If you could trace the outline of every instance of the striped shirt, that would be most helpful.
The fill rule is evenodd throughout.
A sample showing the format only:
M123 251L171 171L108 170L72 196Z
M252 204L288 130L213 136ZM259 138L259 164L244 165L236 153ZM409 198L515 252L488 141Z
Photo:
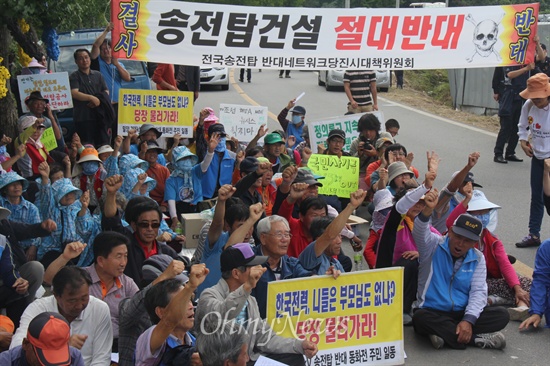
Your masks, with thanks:
M345 84L347 81L350 85L350 91L355 102L360 106L370 105L374 103L373 102L371 92L371 82L376 82L376 73L371 70L349 70L345 72L343 80Z

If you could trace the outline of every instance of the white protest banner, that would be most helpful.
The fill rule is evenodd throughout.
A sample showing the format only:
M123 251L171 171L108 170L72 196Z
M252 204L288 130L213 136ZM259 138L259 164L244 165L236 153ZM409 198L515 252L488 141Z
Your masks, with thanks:
M267 310L267 320L272 329L280 336L308 340L317 344L319 351L311 361L311 365L320 366L351 365L400 365L404 363L403 331L402 318L403 272L402 266L389 269L380 269L342 274L337 280L324 275L280 281L271 281L268 285Z
M327 146L326 141L331 130L335 129L339 129L344 131L346 135L345 144L343 148L344 151L349 152L353 140L358 137L357 124L360 117L366 113L355 114L339 116L324 120L312 122L307 122L310 141L310 146L312 146L313 152L317 152L317 146L322 145L325 149ZM373 112L367 112L374 114L383 126L385 122L383 113L379 111Z
M69 81L67 72L62 72L58 73L23 75L18 75L17 78L22 109L24 113L30 112L24 100L34 91L40 91L43 97L49 100L49 105L52 110L68 109L73 107L72 99Z
M332 69L445 69L502 66L534 62L535 46L534 37L537 32L538 3L495 6L437 8L307 8L257 7L159 0L112 0L111 5L111 17L115 25L112 35L114 57L164 63L226 67L323 70Z
M220 104L220 109L219 116L220 122L224 125L226 133L242 142L249 142L254 138L258 131L259 127L263 124L267 124L268 112L268 108L264 106L238 105L228 104Z

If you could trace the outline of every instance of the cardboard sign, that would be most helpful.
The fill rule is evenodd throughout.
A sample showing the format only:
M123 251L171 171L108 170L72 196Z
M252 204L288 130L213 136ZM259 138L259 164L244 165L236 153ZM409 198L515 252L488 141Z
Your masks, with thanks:
M44 145L44 146L49 153L51 151L58 147L54 132L52 127L48 127L50 128L45 129L41 137L40 136L40 140Z

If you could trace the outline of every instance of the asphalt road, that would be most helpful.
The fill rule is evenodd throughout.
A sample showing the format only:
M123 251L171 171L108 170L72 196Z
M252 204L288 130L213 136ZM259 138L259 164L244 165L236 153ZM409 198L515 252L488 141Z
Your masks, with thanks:
M528 233L530 191L529 184L530 163L526 160L521 163L497 164L493 162L493 149L496 135L386 100L383 93L379 93L379 108L384 114L384 119L395 118L400 122L401 128L396 140L416 155L413 164L423 176L426 170L426 151L436 150L442 160L435 186L441 188L450 180L452 173L465 166L469 152L480 151L481 157L473 171L476 181L481 184L488 199L503 207L499 212L499 222L496 233L505 245L507 252L529 267L533 266L536 248L518 249L513 245ZM195 111L208 106L217 111L220 103L261 105L269 108L271 118L267 126L272 130L280 128L275 117L290 100L305 92L305 96L298 103L307 109L306 122L344 114L346 110L347 99L342 91L328 92L317 84L317 73L293 71L290 79L279 79L276 70L253 70L252 83L239 83L235 76L229 91L208 88L202 91L196 105ZM415 335L411 327L405 327L405 349L408 357L405 363L413 365L444 364L455 365L463 364L504 365L547 365L545 358L550 342L550 330L544 329L519 333L517 329L519 323L512 322L504 330L508 345L504 351L483 350L472 347L465 351L457 351L446 348L438 351L434 350L428 340ZM550 237L550 228L545 215L541 235L542 239ZM519 157L525 157L519 145L516 152ZM347 255L351 254L351 248L343 248Z

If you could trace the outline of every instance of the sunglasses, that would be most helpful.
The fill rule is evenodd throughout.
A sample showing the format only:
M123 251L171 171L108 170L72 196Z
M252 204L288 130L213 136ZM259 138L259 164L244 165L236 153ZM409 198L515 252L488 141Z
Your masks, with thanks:
M136 225L140 228L146 229L150 227L153 229L157 229L159 228L161 224L158 222L138 222Z

